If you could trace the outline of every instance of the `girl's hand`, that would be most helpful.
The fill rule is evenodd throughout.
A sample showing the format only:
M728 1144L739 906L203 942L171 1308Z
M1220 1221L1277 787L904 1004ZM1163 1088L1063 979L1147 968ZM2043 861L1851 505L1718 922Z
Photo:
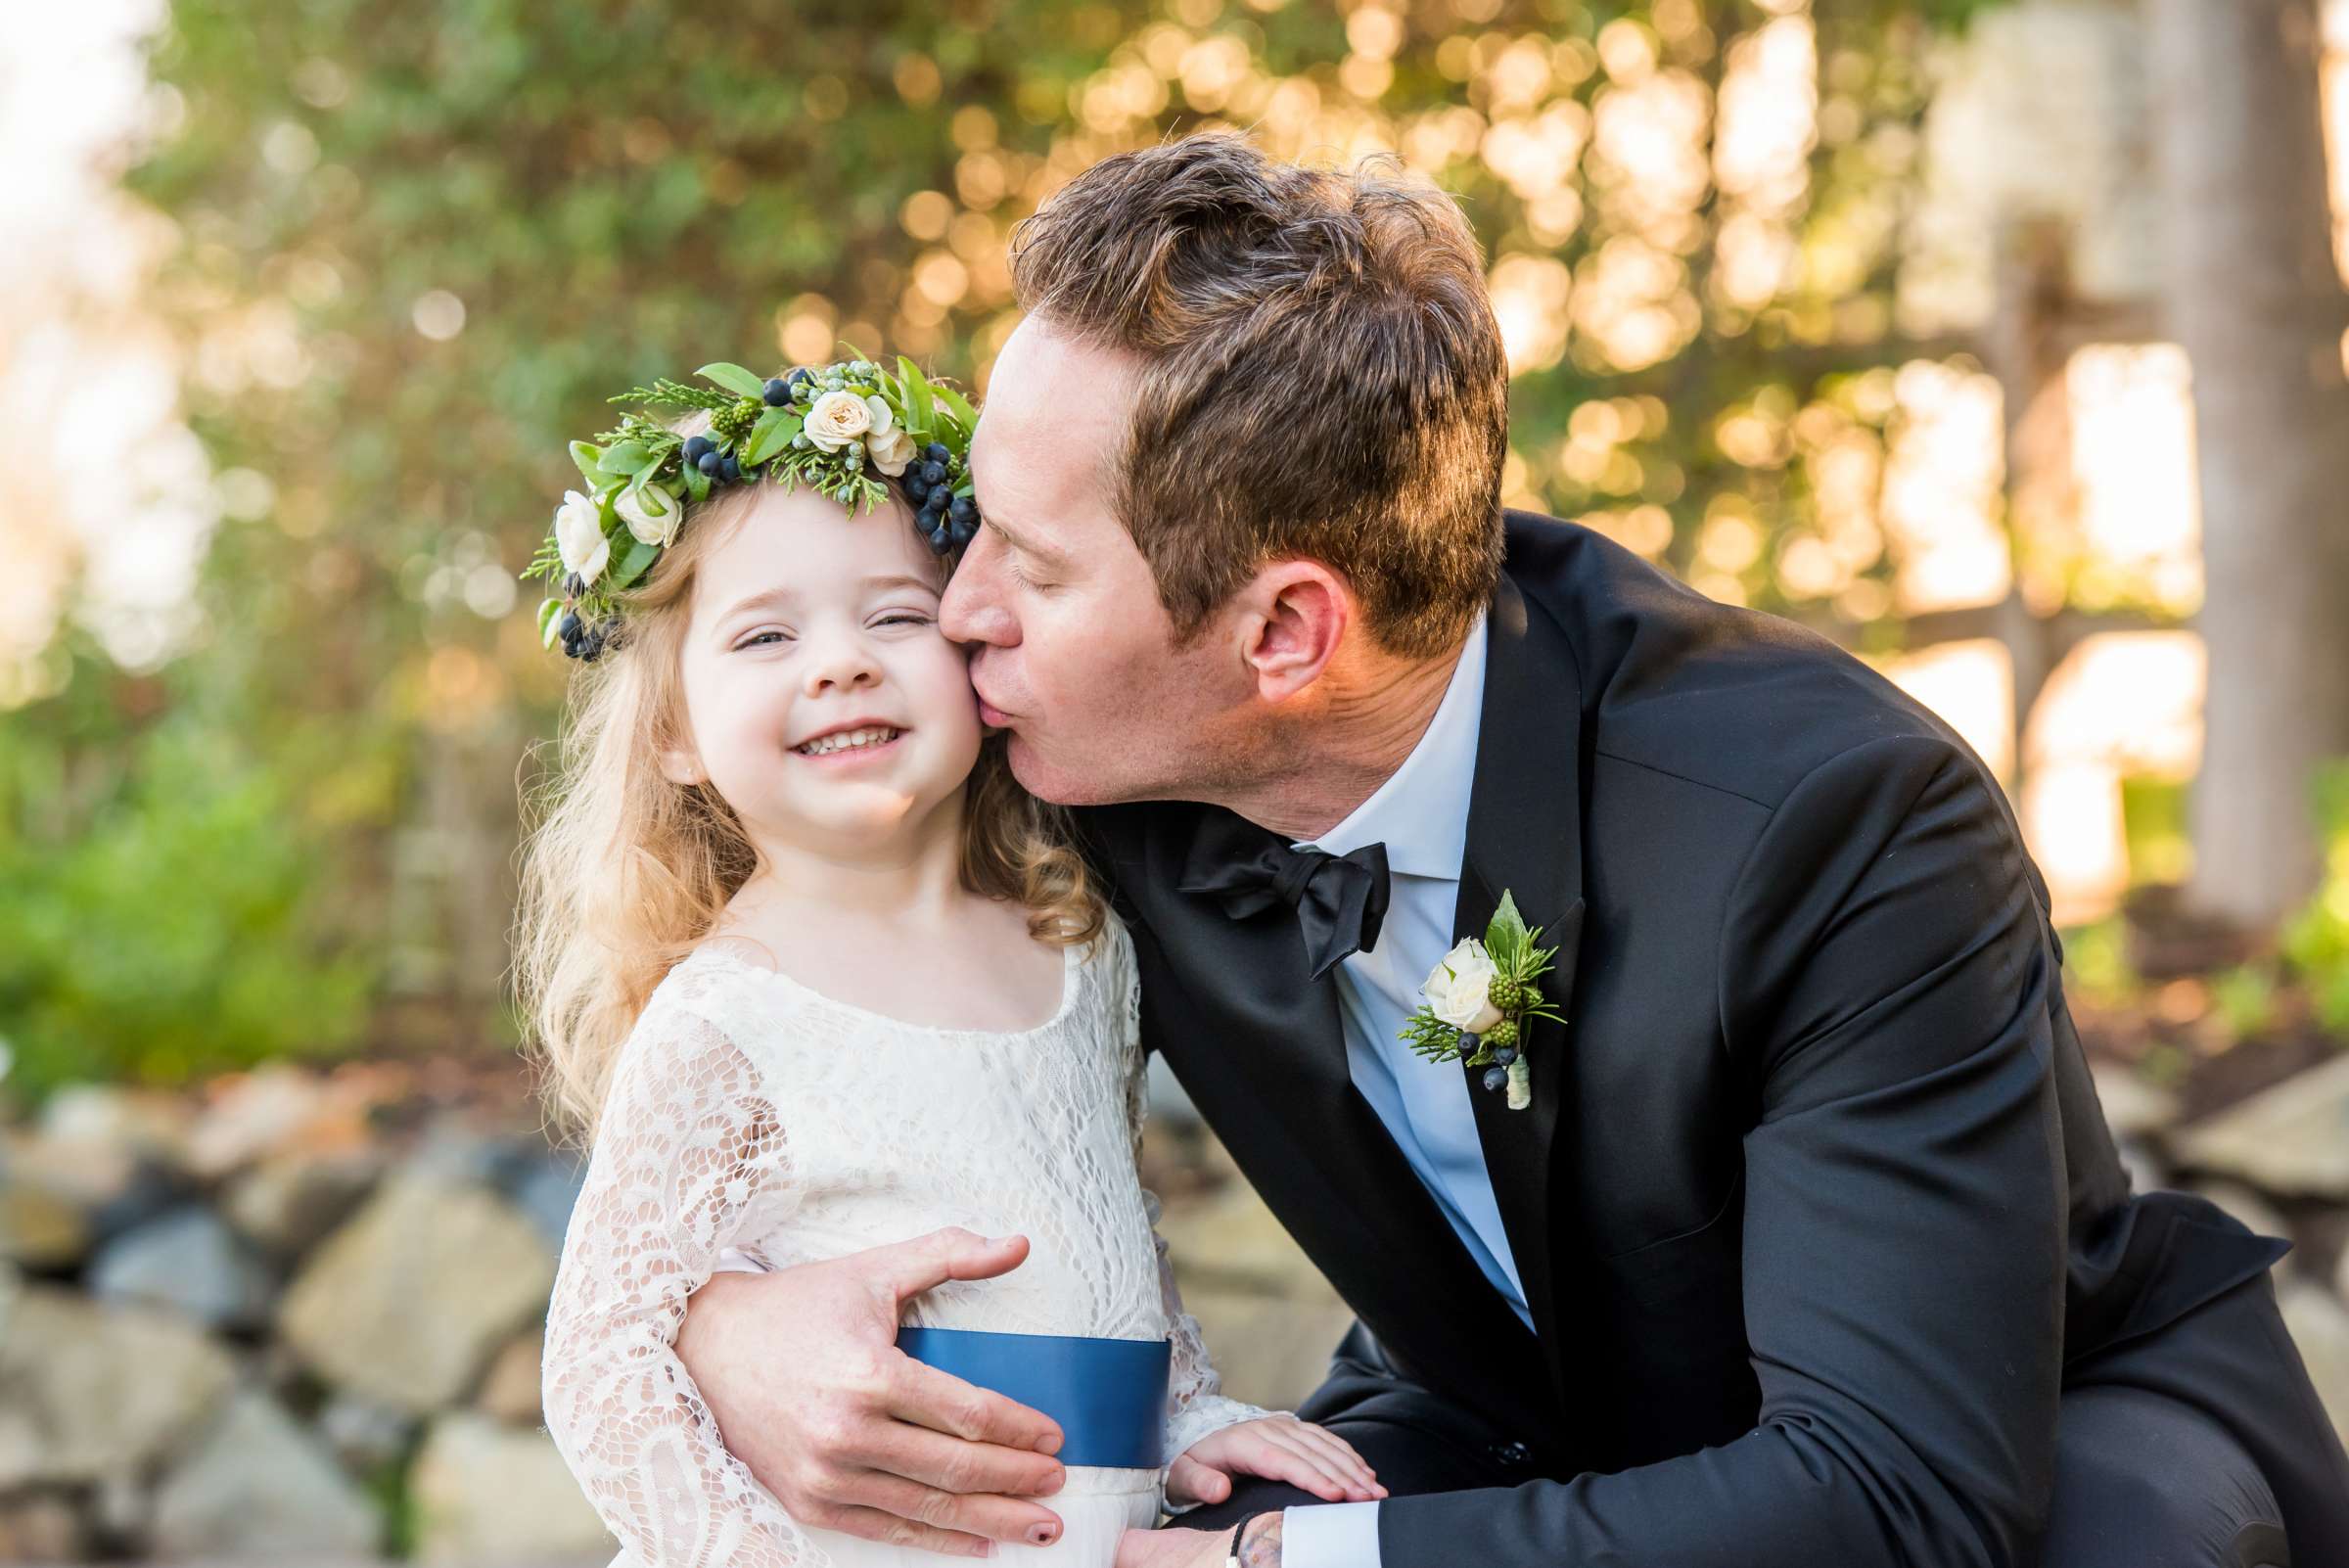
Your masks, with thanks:
M1288 1483L1330 1501L1384 1499L1388 1491L1376 1483L1373 1470L1346 1441L1322 1427L1283 1414L1242 1422L1218 1430L1194 1444L1174 1461L1169 1473L1167 1495L1174 1502L1221 1502L1231 1495L1233 1476L1250 1475Z

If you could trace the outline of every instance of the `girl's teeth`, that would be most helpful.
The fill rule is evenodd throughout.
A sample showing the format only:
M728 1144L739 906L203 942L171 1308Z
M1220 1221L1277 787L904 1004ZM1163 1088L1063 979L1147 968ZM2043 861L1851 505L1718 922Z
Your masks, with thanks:
M819 756L856 747L886 743L897 738L899 732L893 728L881 727L869 727L862 729L821 737L799 748L805 755Z

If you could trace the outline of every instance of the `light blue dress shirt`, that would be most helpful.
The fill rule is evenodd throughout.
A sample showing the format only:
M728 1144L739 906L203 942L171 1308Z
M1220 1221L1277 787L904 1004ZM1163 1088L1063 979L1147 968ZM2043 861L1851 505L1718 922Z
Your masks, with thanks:
M1471 632L1433 719L1401 767L1340 823L1310 844L1339 855L1372 843L1384 843L1390 871L1390 903L1376 945L1342 960L1337 978L1350 1076L1487 1277L1530 1329L1533 1325L1478 1135L1465 1075L1456 1064L1432 1064L1413 1054L1399 1037L1405 1021L1420 1002L1420 983L1451 948L1481 719L1488 629L1481 617ZM1379 1568L1375 1501L1291 1507L1284 1512L1283 1568Z

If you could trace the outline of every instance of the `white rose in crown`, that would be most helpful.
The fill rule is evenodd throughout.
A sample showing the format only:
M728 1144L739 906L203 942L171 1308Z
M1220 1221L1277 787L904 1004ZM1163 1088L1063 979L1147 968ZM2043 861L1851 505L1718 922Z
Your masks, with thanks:
M806 416L804 431L814 445L825 452L836 452L870 432L887 428L890 417L886 406L877 396L862 396L845 390L835 390L817 398ZM876 410L880 423L876 425Z
M1433 970L1421 989L1428 1008L1439 1020L1464 1033L1481 1035L1501 1021L1503 1014L1491 1000L1491 990L1498 970L1484 944L1473 937L1460 941Z
M592 499L576 491L568 491L555 515L554 530L560 558L567 574L576 574L585 582L592 583L601 574L609 558L609 543L603 532L599 509Z
M648 485L640 490L633 488L622 489L614 499L614 511L626 525L630 532L639 542L666 547L672 541L684 508L664 490Z
M899 426L867 438L867 452L876 469L886 476L893 478L900 476L916 454L917 449L909 434Z

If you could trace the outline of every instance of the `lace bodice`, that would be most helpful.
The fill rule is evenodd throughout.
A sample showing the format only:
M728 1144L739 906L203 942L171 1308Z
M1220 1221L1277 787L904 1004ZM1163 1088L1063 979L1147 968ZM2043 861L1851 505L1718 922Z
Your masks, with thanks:
M926 1326L1174 1341L1166 1454L1170 1459L1212 1431L1267 1412L1221 1397L1195 1321L1183 1313L1155 1224L1159 1210L1135 1172L1145 1084L1131 940L1114 920L1102 939L1066 954L1060 1008L1044 1025L1011 1034L905 1024L830 998L715 944L697 949L663 979L622 1050L550 1304L543 1371L546 1421L558 1447L630 1561L651 1568L822 1568L828 1558L724 1445L672 1345L689 1298L731 1254L778 1269L952 1226L1030 1237L1029 1259L1003 1277L947 1283L906 1303L905 1322Z

